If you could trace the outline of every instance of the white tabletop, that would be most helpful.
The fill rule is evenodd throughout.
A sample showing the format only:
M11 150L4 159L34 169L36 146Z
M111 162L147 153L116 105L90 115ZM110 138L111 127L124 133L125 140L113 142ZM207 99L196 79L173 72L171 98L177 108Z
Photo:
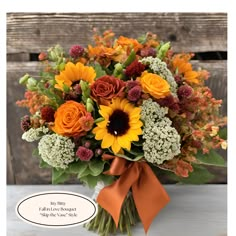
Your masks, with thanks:
M227 236L227 185L199 185L195 186L189 185L164 185L165 188L171 199L170 203L161 211L155 219L150 228L147 235L150 236ZM87 230L81 226L62 229L51 229L34 226L26 223L19 219L15 213L15 207L17 202L28 195L43 191L54 190L60 190L76 192L91 197L94 191L80 185L16 185L7 185L7 236L96 236L96 234ZM134 236L144 236L145 234L140 222L132 230Z

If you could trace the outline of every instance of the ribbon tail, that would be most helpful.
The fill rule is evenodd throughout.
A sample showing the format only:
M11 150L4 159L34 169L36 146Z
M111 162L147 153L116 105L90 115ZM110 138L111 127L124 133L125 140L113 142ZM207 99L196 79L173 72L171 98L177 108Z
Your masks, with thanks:
M166 206L170 199L167 193L164 188L158 180L152 170L148 165L149 164L142 162L144 163L139 163L141 170L141 172L139 180L135 183L134 183L132 187L134 200L138 211L139 215L144 227L145 232L146 234L152 222L161 209Z
M132 185L138 179L138 175L137 172L135 177L133 172L133 175L132 172L126 171L125 173L121 175L119 179L111 185L107 186L101 190L97 198L97 200L98 204L108 212L113 218L117 228L118 226L122 205L127 194Z

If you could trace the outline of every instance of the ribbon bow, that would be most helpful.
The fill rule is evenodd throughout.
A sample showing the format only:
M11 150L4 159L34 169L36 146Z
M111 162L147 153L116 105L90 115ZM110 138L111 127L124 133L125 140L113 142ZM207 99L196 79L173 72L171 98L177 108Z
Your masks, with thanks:
M146 234L153 220L160 210L168 203L170 199L167 193L154 174L152 170L146 162L130 162L122 158L105 154L104 154L102 158L106 160L113 159L109 170L103 173L110 175L120 175L119 179L110 185L103 188L100 192L97 198L97 201L101 206L103 208L110 213L114 220L117 228L119 220L121 208L124 200L131 187L135 204L139 215L141 220Z

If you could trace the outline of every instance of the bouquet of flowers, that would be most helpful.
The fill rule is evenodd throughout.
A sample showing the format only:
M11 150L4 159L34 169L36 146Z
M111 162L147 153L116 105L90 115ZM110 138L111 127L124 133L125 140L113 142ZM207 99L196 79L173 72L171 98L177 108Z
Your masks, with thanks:
M41 167L52 168L52 180L53 184L65 182L71 175L76 175L81 182L95 189L94 199L97 201L99 208L97 216L85 226L89 229L96 231L101 235L108 235L118 230L131 236L131 226L141 220L146 233L157 213L170 201L168 195L158 180L158 176L167 175L179 182L196 183L207 182L212 176L204 166L209 165L225 166L224 159L214 150L220 148L226 149L225 131L220 128L226 125L226 118L221 116L219 111L222 101L214 98L210 89L203 84L210 74L205 70L194 70L190 61L194 54L189 53L175 54L169 42L165 43L159 40L155 34L148 33L136 39L119 36L117 39L110 29L101 34L94 32L94 44L86 47L74 44L67 53L59 44L39 54L39 59L43 66L41 73L37 76L27 74L20 78L20 83L26 86L25 99L17 101L17 105L28 108L31 115L25 115L20 122L23 132L22 138L28 142L38 141L38 148L33 152L39 156Z

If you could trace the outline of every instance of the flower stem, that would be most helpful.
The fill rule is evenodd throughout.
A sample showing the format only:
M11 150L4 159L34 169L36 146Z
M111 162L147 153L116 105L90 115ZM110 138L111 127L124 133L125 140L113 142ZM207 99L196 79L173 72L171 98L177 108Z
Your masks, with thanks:
M100 236L111 236L109 235L114 234L118 231L129 236L132 236L131 227L140 221L138 214L132 195L132 193L129 193L125 199L123 203L120 215L119 223L117 229L115 223L111 215L104 209L100 206L98 204L98 212L95 218L90 221L90 222L86 224L86 228L93 231L97 232Z

